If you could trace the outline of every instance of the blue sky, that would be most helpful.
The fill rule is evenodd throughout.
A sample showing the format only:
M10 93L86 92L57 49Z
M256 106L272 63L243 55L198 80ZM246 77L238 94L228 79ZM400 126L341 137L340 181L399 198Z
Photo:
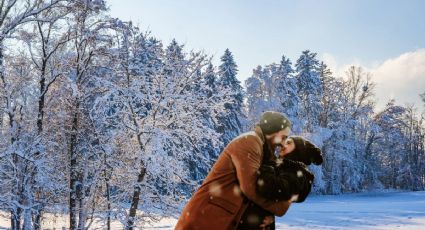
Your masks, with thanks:
M243 83L257 65L264 65L279 61L282 55L288 56L294 63L304 49L308 49L318 53L319 58L325 61L337 75L342 75L346 67L351 64L361 65L373 74L373 78L378 84L377 90L378 106L382 106L391 97L398 99L400 103L410 102L422 107L418 94L425 91L425 1L362 0L350 1L338 0L320 1L234 0L108 0L112 16L138 23L142 29L147 30L167 44L174 38L188 49L203 50L214 57L215 65L219 64L219 58L227 47L231 50L239 67L238 79Z

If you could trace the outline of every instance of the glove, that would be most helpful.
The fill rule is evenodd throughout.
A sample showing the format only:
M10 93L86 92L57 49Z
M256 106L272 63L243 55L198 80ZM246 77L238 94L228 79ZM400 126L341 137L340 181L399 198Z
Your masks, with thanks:
M316 146L310 142L308 141L306 142L307 152L309 152L310 158L309 160L314 164L317 165L321 165L323 162L323 158L321 149L320 149Z

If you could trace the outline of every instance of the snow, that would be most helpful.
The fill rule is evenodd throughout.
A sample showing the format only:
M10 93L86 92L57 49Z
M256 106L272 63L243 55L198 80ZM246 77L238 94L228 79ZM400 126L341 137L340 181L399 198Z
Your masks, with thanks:
M418 230L425 229L425 191L415 192L405 192L388 191L384 192L372 192L356 194L336 195L312 196L308 197L306 201L300 204L294 203L285 216L277 218L276 229L302 230L311 229L319 230L326 229L373 229L380 230L389 229ZM167 217L149 227L142 229L173 229L177 221L175 218ZM48 229L55 227L56 229L65 226L60 223L61 218L49 219L49 226L42 226ZM0 229L8 228L9 224L7 219L0 217ZM121 229L116 221L113 225L117 229ZM93 225L91 229L96 228Z
M304 203L298 204L293 204L285 216L277 218L276 229L289 229L293 230L300 229L425 229L425 191L419 192L376 192L342 195L334 195L314 196L308 197Z

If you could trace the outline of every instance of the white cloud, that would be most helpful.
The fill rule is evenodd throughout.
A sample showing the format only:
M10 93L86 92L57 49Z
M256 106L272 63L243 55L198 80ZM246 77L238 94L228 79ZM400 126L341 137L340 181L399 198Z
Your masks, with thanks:
M386 103L389 99L394 98L397 102L402 104L409 103L413 103L419 107L423 106L420 99L419 94L425 92L425 48L411 52L405 53L395 58L386 60L375 69L371 71L373 75L373 80L377 83L376 94L379 98L385 100L380 103Z
M423 104L420 98L419 94L425 92L425 49L419 49L414 51L405 53L395 58L388 59L378 64L376 62L365 65L358 60L343 64L337 63L337 59L332 54L326 53L320 58L329 66L336 76L344 76L344 72L352 65L361 66L368 72L372 73L372 79L377 85L375 89L378 109L382 109L389 100L393 98L395 99L397 104L403 105L407 103L416 105L416 107L423 108Z

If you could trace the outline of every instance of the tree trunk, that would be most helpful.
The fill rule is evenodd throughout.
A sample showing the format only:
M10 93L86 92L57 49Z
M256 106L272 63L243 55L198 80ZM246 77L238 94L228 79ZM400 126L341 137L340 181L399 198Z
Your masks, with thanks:
M127 225L126 229L131 230L133 230L134 226L134 221L136 214L137 209L140 197L141 189L140 185L144 178L146 171L146 167L145 169L144 165L142 161L142 166L140 172L138 176L137 185L135 186L133 195L127 223Z
M40 208L41 204L38 204L40 205L36 207L37 210L35 214L34 221L33 219L34 225L34 230L40 230L41 228L41 221L42 217L43 209L41 206Z
M44 110L45 98L44 94L45 88L45 79L44 75L45 69L45 62L43 62L43 68L40 81L39 83L40 89L40 94L38 104L37 126L38 131L38 135L41 135L43 130L43 124ZM34 221L34 228L35 230L39 230L41 227L41 218L43 206L44 205L40 202L36 207L37 211L35 212ZM40 188L36 188L36 193L39 194L41 193ZM35 154L37 156L41 153L37 151ZM32 178L36 177L32 174ZM36 196L35 198L41 198ZM34 183L35 185L35 180Z
M129 217L128 217L126 229L129 230L133 230L134 226L134 221L140 197L141 189L141 183L143 180L146 173L146 167L142 159L141 161L141 168L138 177L136 186L134 187L134 191L132 199L131 206L129 212ZM141 138L139 130L140 130L135 118L134 111L132 106L129 102L129 108L130 106L131 113L133 116L132 118L134 126L137 127L137 139L139 147L142 152L145 150L141 140ZM128 83L130 82L128 79ZM129 77L129 75L126 76Z
M87 218L87 209L85 204L86 200L85 198L86 194L90 194L90 190L88 189L84 189L85 186L84 185L85 181L84 178L87 178L86 172L84 168L82 173L81 171L79 174L79 182L80 186L77 186L78 190L77 191L78 196L79 210L78 215L79 213L78 222L78 229L85 229L86 222Z
M23 224L22 229L25 230L31 230L32 226L31 225L31 208L26 208L24 212ZM31 207L31 205L28 206ZM31 201L30 203L32 203Z
M110 190L109 179L107 179L106 182L107 204L107 208L108 212L107 217L107 230L111 230L111 207L110 194Z
M87 212L84 206L84 195L80 193L78 197L79 197L79 212L78 225L78 229L85 229L86 222L87 216ZM80 192L82 192L81 190Z
M43 124L42 124L44 113L44 108L45 98L44 94L45 88L45 79L43 75L40 81L40 94L38 102L38 111L37 122L38 134L42 134L41 133L43 129Z
M73 117L72 124L70 142L69 152L70 158L70 183L69 206L69 212L70 230L75 230L77 227L77 213L78 191L80 186L78 178L77 165L76 147L77 143L78 120L79 108L78 97L77 100Z
M15 212L15 210L12 211L11 216L11 229L14 230L20 230L21 228L21 218L22 210L18 205ZM16 194L18 198L19 197L17 201L20 205L21 201L22 190L19 185L18 181L15 188L18 194ZM15 124L16 126L16 124L14 120L14 115L10 110L8 114L9 118L9 123L11 130ZM18 162L18 158L16 154L15 153L13 156L13 162L16 168L19 164ZM16 136L15 138L14 133L11 138L11 145L12 143L13 145L16 140Z
M13 211L11 213L11 230L18 230L22 229L20 227L21 211L22 212L20 208L17 208L16 213Z
M3 42L4 41L0 40L0 77L3 81L4 79L4 75L3 58L4 60L3 51ZM0 109L0 127L3 127L3 115L4 111L2 106ZM0 99L1 101L3 98Z

